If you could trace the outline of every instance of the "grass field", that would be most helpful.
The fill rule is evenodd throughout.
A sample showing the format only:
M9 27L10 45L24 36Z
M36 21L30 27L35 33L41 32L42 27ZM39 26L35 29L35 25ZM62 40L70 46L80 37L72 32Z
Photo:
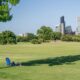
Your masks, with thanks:
M34 45L29 43L19 43L16 45L0 45L0 80L79 80L80 78L80 60L78 59L77 59L73 61L68 64L64 62L63 63L63 64L58 65L54 65L54 62L52 66L49 66L49 63L53 62L56 59L54 58L58 58L59 61L61 57L64 56L64 58L63 59L67 57L68 56L72 56L77 57L75 56L80 55L80 43L76 42L62 42L58 41L56 42L52 42L48 43L38 44ZM6 57L10 57L11 61L20 62L20 63L24 63L27 65L21 66L11 67L7 67L5 63L5 59ZM37 65L30 65L30 66L25 63L29 63L31 62Z

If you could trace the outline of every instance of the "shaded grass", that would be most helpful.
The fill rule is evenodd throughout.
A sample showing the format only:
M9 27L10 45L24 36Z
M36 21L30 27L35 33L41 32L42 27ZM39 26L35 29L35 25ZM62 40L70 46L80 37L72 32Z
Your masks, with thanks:
M64 56L52 58L42 59L38 60L34 60L26 62L22 62L21 65L26 66L34 66L44 64L48 64L50 66L60 65L65 64L71 64L73 62L80 60L80 55L76 55L72 56Z

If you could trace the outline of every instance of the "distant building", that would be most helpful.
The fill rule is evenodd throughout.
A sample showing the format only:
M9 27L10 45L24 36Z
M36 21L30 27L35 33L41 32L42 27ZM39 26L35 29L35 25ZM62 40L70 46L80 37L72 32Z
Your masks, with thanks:
M21 34L17 34L20 36L27 36L27 33L23 33Z
M60 18L60 25L58 26L56 26L56 32L61 32L59 33L65 34L65 23L64 16L63 16L61 17Z
M71 26L67 26L66 28L65 26L65 34L72 34L72 30Z
M57 32L61 32L60 26L56 26L55 31Z
M62 33L63 35L66 34L74 34L74 32L72 30L71 26L65 26L65 21L64 16L61 16L60 19L60 25L58 27L57 25L55 31L58 32ZM79 18L78 25L79 25L78 30L79 28L78 32L80 32L80 20Z
M60 32L63 34L65 34L65 28L63 23L61 23L60 26Z
M23 36L23 34L18 34L18 36Z
M60 19L60 32L63 34L65 34L65 23L64 16L61 16Z
M80 33L80 17L77 17L77 24L76 35L79 35Z
M65 24L64 16L61 16L60 19L60 23L64 23Z

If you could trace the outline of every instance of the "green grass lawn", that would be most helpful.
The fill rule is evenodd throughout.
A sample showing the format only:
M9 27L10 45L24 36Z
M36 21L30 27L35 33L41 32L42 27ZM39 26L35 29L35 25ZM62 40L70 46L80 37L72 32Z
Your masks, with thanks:
M22 62L26 62L26 63L31 61L43 60L41 61L51 58L53 60L55 58L63 56L71 56L80 55L80 43L76 42L62 42L58 41L56 42L52 42L48 43L38 44L34 45L29 43L19 43L16 45L0 45L0 80L79 80L80 78L80 60L77 60L69 64L62 63L64 64L60 65L56 65L50 66L44 62L39 63L39 61L36 63L37 65L33 66L35 65L27 66L28 65L23 66L11 67L7 67L5 63L5 59L6 57L10 57L11 61L19 62L22 63ZM38 62L39 64L37 64Z

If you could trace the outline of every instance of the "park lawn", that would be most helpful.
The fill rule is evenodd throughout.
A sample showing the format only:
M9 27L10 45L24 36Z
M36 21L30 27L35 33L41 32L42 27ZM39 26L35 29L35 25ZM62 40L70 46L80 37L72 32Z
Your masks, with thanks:
M24 66L10 67L7 67L5 63L5 59L6 57L10 57L11 61L20 62L20 63L23 62L27 62L36 60L40 60L45 59L58 57L65 56L67 56L80 55L80 43L78 42L64 42L56 41L58 42L53 42L40 44L36 44L36 45L28 43L19 43L16 45L0 45L0 80L79 80L80 78L80 61L78 60L70 64L66 64L58 65L49 66L48 64L40 64L33 66L35 65L27 66L28 65Z

